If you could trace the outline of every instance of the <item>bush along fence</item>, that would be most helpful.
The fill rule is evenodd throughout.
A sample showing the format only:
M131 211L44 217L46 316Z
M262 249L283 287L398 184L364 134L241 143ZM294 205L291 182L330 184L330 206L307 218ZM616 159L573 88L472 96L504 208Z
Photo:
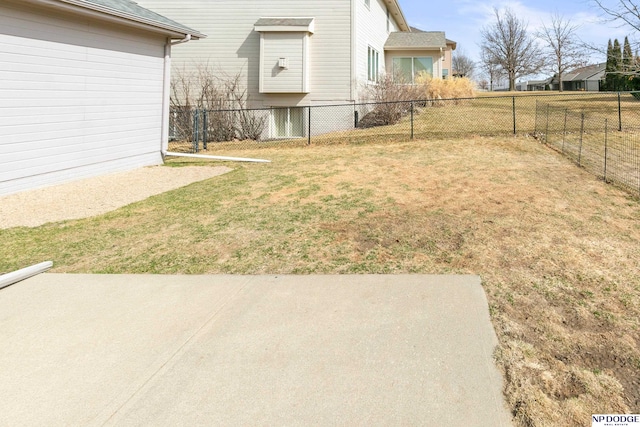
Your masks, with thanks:
M536 126L534 134L538 139L565 155L587 170L605 181L625 189L631 193L640 196L640 116L634 116L635 112L624 113L622 109L606 114L602 112L569 109L565 104L538 102L536 109Z

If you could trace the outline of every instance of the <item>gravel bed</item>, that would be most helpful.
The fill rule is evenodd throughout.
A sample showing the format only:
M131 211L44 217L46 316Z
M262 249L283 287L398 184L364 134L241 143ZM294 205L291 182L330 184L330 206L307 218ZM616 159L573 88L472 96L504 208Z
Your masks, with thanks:
M80 180L39 189L35 189L0 197L0 230L19 226L34 227L50 222L84 218L99 215L158 194L226 173L233 169L220 166L215 167L199 166L175 167L155 166Z

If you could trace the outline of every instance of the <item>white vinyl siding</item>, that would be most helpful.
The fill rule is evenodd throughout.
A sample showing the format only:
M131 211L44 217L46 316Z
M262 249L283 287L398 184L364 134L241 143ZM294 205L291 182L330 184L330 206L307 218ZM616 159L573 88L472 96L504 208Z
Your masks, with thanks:
M352 82L351 73L351 0L308 0L293 2L289 0L221 0L206 2L195 0L137 0L138 4L200 31L207 35L206 39L175 46L172 51L173 71L195 71L198 64L207 65L214 70L223 70L226 75L242 74L242 82L246 85L251 107L261 107L303 105L314 103L342 102L350 100ZM309 94L260 94L259 87L260 33L253 30L258 19L268 17L301 17L314 18L315 30L309 37Z
M0 5L0 195L83 177L161 163L162 108L164 37L148 35L96 22L60 15L49 10L40 12L34 7Z
M360 2L356 2L357 7L356 14L356 52L355 56L356 66L355 75L358 82L358 87L362 88L365 82L371 81L371 61L369 47L379 52L379 59L378 74L385 73L384 46L388 38L389 33L398 30L397 24L392 15L388 13L386 5L380 0L371 0L370 9Z
M309 36L305 33L277 33L263 33L263 49L261 53L262 74L262 93L302 93L307 91L307 85L305 81L308 70L304 69L308 66L306 57L306 43ZM280 67L281 58L286 63L286 67Z

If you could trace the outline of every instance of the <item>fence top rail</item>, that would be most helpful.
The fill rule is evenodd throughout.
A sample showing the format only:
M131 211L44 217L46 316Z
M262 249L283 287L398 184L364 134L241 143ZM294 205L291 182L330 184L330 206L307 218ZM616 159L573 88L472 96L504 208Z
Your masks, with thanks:
M210 109L194 107L171 107L172 112L181 111L201 111L221 113L228 112L267 111L290 108L309 108L350 107L354 108L363 106L401 104L424 104L436 102L441 103L461 101L470 101L504 99L510 100L515 99L542 98L561 97L565 99L573 97L577 98L586 97L606 98L620 94L627 94L631 95L633 91L621 92L585 92L578 93L555 92L550 94L537 92L530 94L523 92L517 94L505 95L453 98L446 98L432 99L422 98L409 100L385 101L348 102L337 104L305 105L295 106L278 106L254 108L224 109Z

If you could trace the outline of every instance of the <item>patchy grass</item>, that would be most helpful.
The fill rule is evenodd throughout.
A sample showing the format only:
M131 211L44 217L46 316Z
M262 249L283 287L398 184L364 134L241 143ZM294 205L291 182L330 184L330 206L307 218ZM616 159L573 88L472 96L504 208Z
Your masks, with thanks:
M500 344L495 357L506 378L505 395L519 425L586 425L592 413L640 412L640 205L638 200L600 181L531 138L496 138L418 141L368 145L337 144L330 149L320 146L247 151L242 156L270 158L272 164L234 164L236 171L154 197L95 218L55 223L32 229L22 228L0 230L0 271L7 271L47 259L53 260L56 272L109 273L223 273L248 274L373 273L469 273L481 275ZM175 167L198 163L173 159L167 165Z

